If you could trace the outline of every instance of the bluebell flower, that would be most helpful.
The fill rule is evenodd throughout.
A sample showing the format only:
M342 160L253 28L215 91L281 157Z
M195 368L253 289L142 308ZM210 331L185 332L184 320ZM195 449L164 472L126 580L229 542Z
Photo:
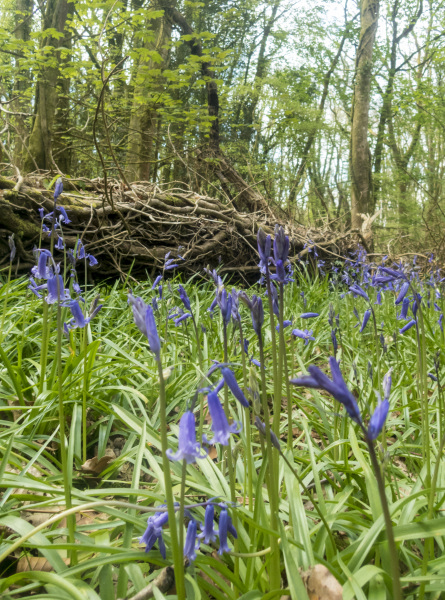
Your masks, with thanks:
M133 315L136 326L143 335L147 337L151 351L155 354L157 360L160 361L160 342L157 330L152 307L145 304L142 298L133 296L132 294L128 294L128 302L132 307Z
M209 410L212 421L211 429L214 434L213 440L207 443L218 443L222 445L228 445L230 434L241 432L241 424L236 422L231 425L230 426L227 417L219 400L217 393L210 391L207 397Z
M214 527L214 507L211 503L206 506L204 521L204 526L201 525L202 534L201 532L197 537L201 540L206 544L210 544L216 540L216 531Z
M231 309L232 317L233 321L238 323L239 325L241 322L241 317L239 311L239 294L235 288L232 288L231 293L231 300L232 298Z
M60 195L62 194L63 190L63 183L62 178L59 177L56 182L54 193L54 200L57 200Z
M397 305L401 303L405 297L409 290L410 284L407 280L402 285L400 291L396 300L395 301L395 305Z
M80 328L84 328L88 323L90 319L85 317L81 308L77 300L71 300L68 305L73 316L72 324L68 327L73 328L77 327Z
M270 288L272 299L272 309L274 314L278 319L279 317L279 310L278 293L274 283L272 281L270 287Z
M196 555L195 551L196 547L197 527L197 522L193 519L191 519L188 524L185 542L184 547L184 555L191 563L196 559Z
M60 220L67 224L71 223L71 220L70 220L64 207L59 205L57 208L61 214Z
M227 385L235 397L243 406L247 408L249 407L249 403L244 394L239 386L233 373L228 367L221 368L221 373Z
M336 335L336 329L332 329L331 332L331 338L333 346L334 354L335 355L337 354L338 348L338 343Z
M388 372L385 375L383 379L383 385L384 399L389 399L390 391L391 391L392 379L391 375L392 371L391 367Z
M301 339L305 340L305 345L306 345L311 341L315 341L315 338L312 336L313 330L305 330L293 329L292 331L292 335Z
M87 257L89 262L89 266L92 267L92 266L96 266L98 263L97 259L91 254L88 254Z
M47 283L47 291L48 293L45 299L48 304L53 304L59 302L64 302L70 299L69 290L65 289L63 279L61 275L55 275L49 277Z
M255 416L255 425L263 437L266 437L266 427L265 425L258 416ZM281 445L279 440L275 433L270 429L270 433L271 441L272 445L279 451L281 451Z
M260 258L260 267L262 271L266 269L269 263L270 254L271 248L271 235L266 235L264 231L260 228L257 235L257 241L258 251Z
M15 257L16 253L16 248L14 240L14 234L13 234L8 237L8 243L10 250L10 262L12 263Z
M48 259L52 256L50 250L40 249L39 252L40 252L37 266L32 268L31 271L33 276L39 279L47 279L51 276L51 272L47 266Z
M216 299L222 315L224 324L227 326L230 321L232 309L232 298L230 294L228 294L226 288L219 288L217 291Z
M292 320L284 320L283 323L283 330L292 324ZM276 331L280 332L280 324L277 324L276 329Z
M353 293L354 297L359 296L363 297L367 302L371 302L368 296L364 290L356 283L355 283L349 287L350 291Z
M418 293L416 293L414 299L414 301L412 305L412 311L414 318L420 305L422 300L422 296Z
M191 306L189 298L185 290L182 285L179 285L178 288L180 298L184 305L186 309L186 310L191 311Z
M400 334L402 334L409 330L411 328L416 324L416 320L414 319L411 320L411 321L406 324L403 328L399 329Z
M285 235L284 230L282 226L276 225L274 234L275 233L273 245L275 264L279 261L282 261L283 265L287 261L288 257L289 250L290 244L289 237Z
M264 322L264 311L262 301L259 296L253 295L251 303L251 313L253 329L259 338L261 335L261 329Z
M276 273L272 275L271 274L271 279L280 283L285 284L289 282L290 280L289 275L286 274L286 272L283 261L279 260L277 260L275 264L276 269Z
M42 207L38 209L39 215L40 215L40 219L43 220L45 215L45 211Z
M397 315L397 320L405 319L407 318L408 310L410 306L410 300L407 296L403 299L401 311L399 315Z
M161 285L159 285L158 290L159 295L159 299L162 300L163 294L163 286Z
M152 301L152 305L153 309L155 312L159 309L156 297L154 297Z
M382 296L380 288L377 293L377 295L376 302L373 304L377 305L381 305L382 303Z
M225 552L231 552L227 542L227 536L229 532L236 538L238 537L236 530L233 525L229 514L227 508L224 504L220 504L222 509L220 514L219 523L219 532L220 547L217 554L221 555Z
M141 538L139 538L140 543L146 545L145 552L149 552L153 547L157 540L158 541L159 549L161 554L164 559L166 558L166 550L164 541L162 535L162 526L168 522L168 511L164 512L158 512L154 515L148 518L146 531Z
M301 313L300 318L301 318L305 319L318 317L319 315L319 313L311 312L307 312L302 314Z
M190 313L185 313L183 314L174 320L175 326L177 326L181 323L192 316L191 315Z
M382 402L380 396L379 397L378 404L370 420L367 431L367 438L372 441L376 439L380 433L385 423L389 409L389 401L385 398Z
M162 275L158 275L155 280L153 284L151 289L154 290L160 282L161 280L162 282L163 277Z
M364 316L362 324L360 329L360 333L362 333L366 326L368 322L371 315L371 310L369 309L367 309L364 314Z
M381 266L380 269L386 275L394 279L398 279L402 278L406 279L406 277L404 273L390 268Z
M40 291L47 288L47 284L37 285L35 281L32 277L30 277L29 282L28 289L30 289L39 299L42 298Z
M167 451L167 457L172 461L185 460L189 464L194 463L197 458L205 458L207 454L196 440L195 421L195 415L190 411L186 411L181 417L179 425L179 443L178 450L175 454L169 448Z
M438 380L438 379L435 375L431 373L427 373L427 375L432 381L437 382Z
M57 242L54 247L59 250L63 250L65 247L64 243L63 242L63 238L59 236L58 237Z
M338 363L334 357L330 357L329 361L332 375L332 381L317 367L311 364L308 368L310 375L290 380L292 384L302 387L306 387L325 390L339 402L344 405L347 412L351 419L358 424L362 424L361 414L354 396L347 387L340 370Z

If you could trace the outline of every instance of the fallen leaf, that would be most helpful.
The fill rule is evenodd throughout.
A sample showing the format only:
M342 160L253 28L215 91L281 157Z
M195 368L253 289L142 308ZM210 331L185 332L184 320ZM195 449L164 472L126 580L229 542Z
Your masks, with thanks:
M47 559L43 557L25 556L20 559L17 564L16 571L18 573L32 571L48 572L53 571L53 567ZM70 561L69 559L63 559L66 565L68 565Z
M301 573L302 578L310 600L342 600L343 594L342 586L324 565L319 564Z
M91 474L98 475L103 472L110 463L116 458L115 454L112 450L108 450L107 454L98 459L97 456L87 460L81 467L82 472Z

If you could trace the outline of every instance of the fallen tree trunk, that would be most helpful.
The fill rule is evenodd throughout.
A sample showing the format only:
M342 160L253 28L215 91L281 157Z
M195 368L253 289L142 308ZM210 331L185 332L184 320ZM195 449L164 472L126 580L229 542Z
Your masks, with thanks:
M102 180L79 180L64 180L64 191L57 202L67 210L71 223L63 226L63 235L66 246L73 248L77 239L81 238L87 252L94 255L100 263L95 272L100 278L131 273L133 277L144 277L163 267L165 254L171 252L171 258L183 257L177 261L181 269L194 274L208 264L213 267L221 265L222 270L244 273L255 272L257 262L256 237L259 227L272 234L276 222L271 210L245 213L239 212L229 203L181 189L165 189L146 182L134 182L131 189L124 189L121 183L113 182L105 191ZM43 207L47 213L53 210L53 192L45 190L42 177L32 176L19 182L0 177L0 267L9 261L8 236L14 232L19 260L19 272L27 271L34 264L32 249L39 245L41 225L38 209ZM307 229L297 224L282 223L291 239L291 257L304 256L308 250L305 244L316 244L319 254L324 251L327 257L340 257L352 243L348 233L341 236L328 230ZM41 243L42 247L49 247L49 239L44 237Z

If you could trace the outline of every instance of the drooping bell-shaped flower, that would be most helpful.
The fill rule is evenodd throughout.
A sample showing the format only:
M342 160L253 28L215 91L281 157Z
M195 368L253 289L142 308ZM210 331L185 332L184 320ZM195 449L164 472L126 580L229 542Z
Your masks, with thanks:
M404 299L409 290L410 284L407 280L402 285L399 293L396 300L395 301L395 305L397 305L401 303Z
M184 547L184 557L188 559L192 563L196 558L196 554L195 550L196 548L197 526L197 522L193 519L191 519L188 524L185 542Z
M260 258L260 268L262 272L268 267L271 249L271 236L266 234L262 229L258 229L257 240L258 250Z
M362 324L360 329L360 333L362 333L366 326L368 322L371 315L371 309L367 309L364 314L364 316Z
M249 407L249 403L244 394L239 386L233 373L228 367L224 367L221 369L221 373L227 385L235 397L243 406L247 408Z
M168 522L168 511L163 512L158 512L153 516L149 517L147 521L147 529L141 538L139 538L140 543L146 545L145 552L149 552L153 547L157 540L158 541L159 549L163 558L166 559L166 550L162 534L162 526Z
M229 552L231 551L227 541L227 536L229 532L236 535L233 537L237 537L236 531L233 526L229 515L226 507L224 505L220 513L219 524L219 531L220 547L217 554L221 555L225 552Z
M191 311L191 306L189 298L185 290L182 285L179 285L178 288L180 298L184 305L187 311Z
M230 434L234 433L238 433L241 429L240 423L235 422L231 425L229 425L228 419L220 402L217 393L213 391L209 392L207 397L209 410L212 421L211 429L214 434L213 440L208 443L218 443L222 445L228 445Z
M355 283L349 287L350 291L353 293L354 297L359 296L363 297L367 302L371 302L368 296L364 290L356 283Z
M62 178L59 177L56 182L54 193L54 200L57 200L60 195L62 194L63 190L63 183Z
M261 329L264 322L264 312L262 300L259 296L253 295L251 303L251 312L253 329L259 338L261 335Z
M362 423L360 411L355 398L347 387L340 370L338 363L334 357L330 357L329 361L332 375L332 381L317 367L311 364L308 368L310 375L290 380L292 384L302 387L306 387L325 390L330 394L339 402L344 405L347 412L351 419L358 424Z
M47 267L48 259L52 256L50 250L41 249L37 251L40 252L37 266L31 269L32 275L38 279L47 279L50 277L51 273L50 269Z
M319 316L319 313L313 312L305 312L300 315L300 318L305 319L314 318Z
M275 264L279 261L282 261L283 265L287 260L290 246L289 237L285 235L284 228L277 225L275 228L275 235L273 245Z
M54 275L50 276L47 282L47 289L48 293L45 299L48 304L53 304L58 302L62 303L70 299L69 290L65 289L63 279L61 275Z
M178 450L175 454L169 448L167 451L167 456L171 461L184 460L189 464L194 463L197 458L205 458L207 454L196 440L195 417L191 411L186 411L181 417L179 425L179 445Z
M382 402L380 396L378 403L378 404L369 422L367 433L368 439L372 441L376 439L380 433L383 427L386 420L389 409L389 401L385 398Z
M214 525L214 504L208 504L205 511L204 526L201 525L202 534L201 532L197 537L201 540L206 544L210 544L216 540L216 531Z
M227 326L230 321L232 309L232 297L225 288L219 288L217 292L216 299L222 315L224 324Z
M402 334L403 334L410 329L416 324L416 320L414 319L413 319L407 323L403 328L399 329L399 333Z

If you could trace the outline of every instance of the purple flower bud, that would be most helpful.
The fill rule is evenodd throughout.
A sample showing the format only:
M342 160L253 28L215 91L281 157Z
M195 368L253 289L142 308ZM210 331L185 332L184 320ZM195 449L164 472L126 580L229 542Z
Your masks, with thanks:
M16 253L16 248L14 240L14 234L13 234L8 237L8 242L10 250L10 262L12 263L15 257Z
M265 423L262 422L258 416L255 416L255 425L261 434L265 437L266 437L266 428ZM277 450L281 452L281 446L280 442L275 433L271 430L270 431L271 443Z
M186 310L191 311L191 306L189 298L185 290L182 285L179 285L178 288L180 298L184 305L186 309Z
M397 298L395 302L395 306L401 303L405 297L409 290L410 285L408 281L405 281L402 285L399 293Z
M273 245L275 263L281 260L283 264L287 261L289 250L290 243L289 241L289 237L285 235L283 227L277 225L275 228L275 235Z
M362 333L366 326L368 322L371 315L371 310L369 309L365 311L363 321L360 329L360 333Z
M311 364L308 368L310 375L300 377L289 381L294 384L301 387L306 387L325 390L330 394L339 402L344 405L347 412L351 419L358 424L362 423L360 411L355 398L347 387L340 370L338 363L334 357L330 357L329 361L332 375L332 381L317 367Z
M163 278L162 275L158 275L153 284L151 289L154 290L159 283L162 279Z
M186 313L182 315L174 320L175 326L177 326L182 322L186 320L191 317L191 315L190 313Z
M368 302L370 302L369 298L365 291L356 283L350 286L350 290L353 294L355 298L358 295L362 297Z
M428 377L430 377L431 380L435 382L439 381L438 380L438 378L434 375L431 373L427 373Z
M284 320L283 323L283 330L292 324L292 320ZM277 324L276 329L276 331L280 332L280 324Z
M98 263L97 259L91 254L88 254L87 257L89 262L89 266L92 267L97 265Z
M260 258L260 266L262 269L266 269L269 263L269 260L271 248L271 236L266 234L262 229L258 229L257 240L258 250Z
M334 356L335 356L338 350L338 342L336 336L336 330L334 329L332 330L331 331L331 339L333 344Z
M372 441L376 439L380 433L383 427L386 420L389 409L389 401L385 398L382 403L380 398L378 404L370 420L367 432L368 439Z
M54 200L57 200L60 195L62 194L63 190L63 183L62 178L59 177L56 182L54 193Z
M390 368L388 372L385 375L383 379L383 386L384 398L385 400L389 400L390 393L391 389L392 381L391 372L392 374L392 368Z
M235 377L232 371L228 367L224 367L221 369L221 373L227 385L235 397L244 407L248 408L249 404L237 382Z
M146 333L149 344L151 350L155 356L157 361L160 362L160 353L161 345L157 330L156 324L152 307L147 305L145 316Z
M258 337L262 336L261 335L261 329L264 322L264 311L262 301L259 296L254 295L252 298L251 307L251 311L252 323L254 330Z
M225 552L231 552L227 542L227 537L229 525L229 517L228 512L225 507L220 514L219 525L219 529L220 547L217 554L221 555Z
M411 320L411 321L406 324L403 328L399 329L400 334L402 334L409 330L411 328L416 324L416 320L414 319Z
M311 312L307 312L302 314L301 313L300 318L301 318L305 319L318 317L319 315L319 313Z
M38 209L39 215L41 220L43 220L44 216L45 216L45 212L44 207L43 209L42 207Z

